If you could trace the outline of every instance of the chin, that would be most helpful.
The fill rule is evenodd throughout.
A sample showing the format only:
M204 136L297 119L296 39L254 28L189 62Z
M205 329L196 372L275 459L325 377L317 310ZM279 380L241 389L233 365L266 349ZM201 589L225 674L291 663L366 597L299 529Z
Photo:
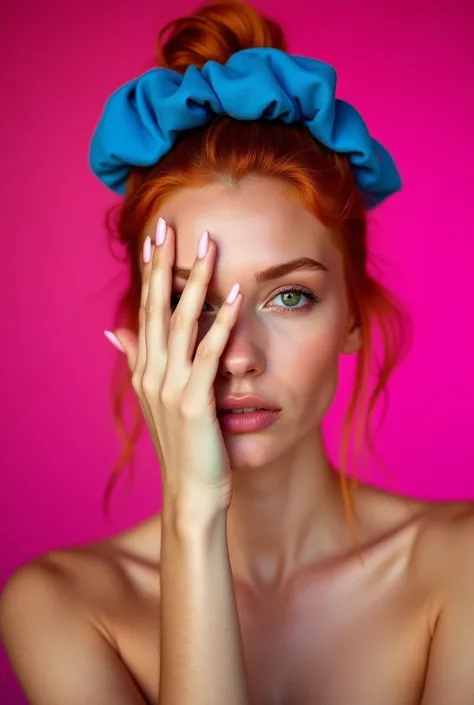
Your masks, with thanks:
M285 449L282 445L281 441L274 438L266 438L258 434L224 434L224 441L229 458L232 470L238 472L257 469L277 461L285 453Z

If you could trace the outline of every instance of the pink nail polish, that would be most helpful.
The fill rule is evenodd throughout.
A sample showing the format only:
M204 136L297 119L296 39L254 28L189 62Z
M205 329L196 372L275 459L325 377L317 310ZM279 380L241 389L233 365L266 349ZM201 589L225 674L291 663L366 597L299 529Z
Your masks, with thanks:
M151 258L151 237L147 236L144 243L143 252L143 258L145 263L146 263L150 262Z
M167 225L164 219L160 217L158 220L156 232L155 243L159 246L163 244L165 240L166 234Z
M240 289L240 285L237 283L235 284L234 284L228 295L226 299L227 304L232 304L236 299L238 295Z
M104 333L105 337L120 351L124 353L125 353L125 350L121 344L113 333L105 329Z
M200 238L198 248L197 255L198 259L203 259L208 251L209 241L209 234L207 230L202 233Z

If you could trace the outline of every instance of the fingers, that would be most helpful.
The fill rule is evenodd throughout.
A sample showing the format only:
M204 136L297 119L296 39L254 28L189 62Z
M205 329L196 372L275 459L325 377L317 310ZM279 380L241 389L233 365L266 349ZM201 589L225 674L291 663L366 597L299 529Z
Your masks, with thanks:
M217 248L206 230L199 240L197 254L188 280L174 312L171 317L168 344L168 363L165 383L163 390L164 397L175 397L181 394L188 382L192 363L191 358L198 332L198 323L207 294L210 280L212 276Z
M157 241L161 230L165 237L164 242L160 245L155 245L152 251L150 262L144 265L142 295L140 310L141 315L140 328L141 337L139 341L139 346L141 357L140 361L143 390L154 392L161 388L166 369L168 354L168 333L171 314L170 303L172 284L172 271L175 255L175 231L160 218L158 222L156 235Z
M142 270L142 284L138 320L137 351L134 369L132 371L132 383L137 393L141 394L141 383L147 355L145 333L145 310L149 286L151 270L151 263L146 261L152 256L154 247L149 238L147 237L144 243L142 258L143 265Z
M184 393L181 408L183 415L187 418L199 418L208 408L209 402L212 397L211 391L216 377L220 359L227 343L232 329L236 321L240 309L242 298L237 282L230 291L224 303L220 309L212 326L198 346L187 386Z
M157 229L166 227L165 241L160 245L152 246L148 262L145 247L142 282L136 362L132 377L133 386L148 408L145 413L153 414L154 404L147 403L160 398L166 405L177 404L190 415L203 413L208 406L221 355L226 345L240 309L241 295L237 284L231 291L233 297L226 300L219 311L212 326L198 347L193 363L191 357L197 335L198 323L206 297L215 262L217 247L206 231L200 239L200 246L187 283L173 315L170 306L172 290L172 273L175 256L175 231L160 218Z

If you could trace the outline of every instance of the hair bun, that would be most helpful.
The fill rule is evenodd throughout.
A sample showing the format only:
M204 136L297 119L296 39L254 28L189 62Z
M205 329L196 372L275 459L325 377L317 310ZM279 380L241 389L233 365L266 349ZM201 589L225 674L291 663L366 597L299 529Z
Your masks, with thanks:
M232 54L244 49L260 47L273 48L287 51L286 42L283 31L278 23L263 16L243 0L212 1L199 6L193 14L178 18L167 23L160 32L158 38L157 65L184 73L189 66L194 65L200 68L210 59L224 64ZM164 35L168 33L167 39L163 42Z

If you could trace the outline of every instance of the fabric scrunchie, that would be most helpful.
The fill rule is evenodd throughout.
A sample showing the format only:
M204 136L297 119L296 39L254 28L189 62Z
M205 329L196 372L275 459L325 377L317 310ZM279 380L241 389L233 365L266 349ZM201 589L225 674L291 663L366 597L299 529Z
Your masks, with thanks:
M302 123L319 142L336 152L346 155L353 171L357 185L369 208L374 207L401 188L401 180L394 161L386 149L370 135L366 125L358 111L348 103L335 97L337 74L332 66L311 58L292 55L277 49L254 48L240 51L232 55L224 65L210 60L203 67L189 66L184 74L163 68L154 68L122 86L109 97L92 138L90 149L90 167L102 182L117 193L123 194L130 169L135 166L146 167L155 165L174 145L179 133L211 123L217 115L226 114L238 120L280 120L287 124Z

